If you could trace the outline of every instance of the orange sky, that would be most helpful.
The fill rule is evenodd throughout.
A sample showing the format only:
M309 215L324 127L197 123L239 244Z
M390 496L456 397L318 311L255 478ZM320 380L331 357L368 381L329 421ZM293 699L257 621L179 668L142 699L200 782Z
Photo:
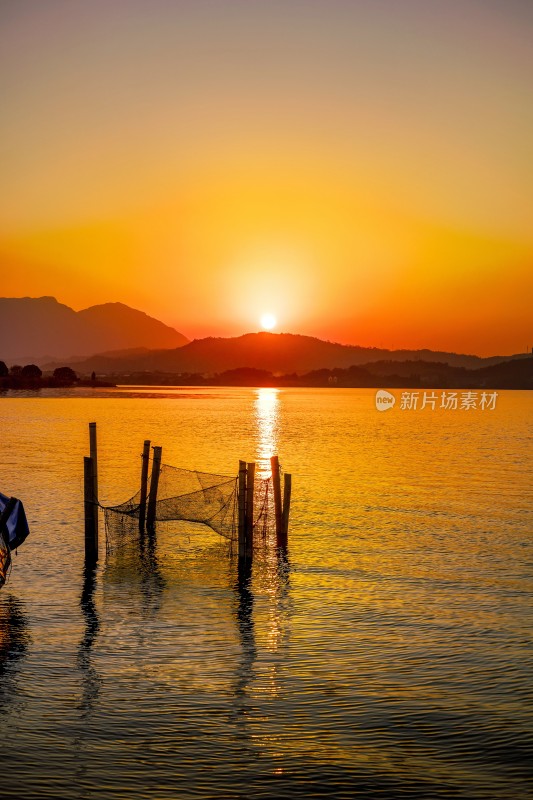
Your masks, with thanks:
M441 349L484 354L521 352L533 343L530 307L533 294L533 105L531 98L533 7L519 0L455 0L437 4L422 0L268 0L251 3L240 0L96 0L90 3L21 1L1 6L0 67L3 100L1 221L2 295L52 295L75 308L118 299L156 316L189 336L232 335L258 329L261 314L269 310L279 318L279 329L357 344Z

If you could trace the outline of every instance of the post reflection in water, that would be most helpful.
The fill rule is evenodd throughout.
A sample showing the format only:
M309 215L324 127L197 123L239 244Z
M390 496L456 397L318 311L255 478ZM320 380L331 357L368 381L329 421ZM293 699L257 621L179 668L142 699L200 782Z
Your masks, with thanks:
M282 732L268 728L264 732L259 722L269 711L270 703L283 694L283 666L286 662L281 656L289 644L290 632L290 597L289 564L285 554L275 552L271 559L254 561L252 577L250 566L239 569L238 579L234 587L236 602L236 619L240 648L233 685L233 720L242 744L252 757L256 757L258 750L270 759L272 774L282 774L284 767L281 743ZM260 654L260 665L255 666Z
M234 704L236 723L243 742L249 746L251 753L257 753L257 746L272 758L273 772L278 773L284 768L280 758L279 737L270 729L267 735L262 736L256 720L257 711L283 692L280 652L288 647L290 631L290 563L286 554L275 548L275 531L268 531L266 540L258 528L254 533L254 551L253 566L241 567L235 588L236 600L236 618L241 652L234 683ZM262 480L269 478L271 473L270 457L277 454L280 404L280 393L279 389L261 388L255 391L256 453L257 473ZM259 668L256 663L260 652L261 657Z
M142 620L150 620L156 617L162 607L162 594L166 584L162 572L158 549L157 530L137 532L132 538L107 557L103 577L106 592L112 591L111 604L122 603L127 596L128 602L135 605L139 604L139 615ZM141 631L145 630L141 625Z
M249 566L239 567L238 579L235 585L237 626L241 648L241 657L237 664L234 687L233 688L234 700L235 720L240 733L244 739L251 739L251 735L247 729L247 723L250 717L252 710L251 702L248 696L248 690L255 677L254 666L257 656L253 615L253 606L254 598L251 588L251 572Z
M144 619L155 617L161 608L162 594L165 585L165 581L161 571L157 550L156 531L144 531L140 538L139 557L139 572L141 583L140 588L142 607L142 615Z
M0 606L0 714L17 696L16 686L17 664L26 655L30 641L28 618L21 600L10 594L3 594Z
M82 590L80 600L80 606L85 622L85 628L78 649L77 663L82 675L82 693L79 707L82 712L82 719L89 715L98 697L101 684L100 676L92 664L92 651L100 626L100 622L94 601L94 592L96 584L96 573L97 567L95 562L86 561L84 566Z
M280 390L276 388L257 388L254 406L257 429L257 469L259 477L264 478L270 476L270 457L276 454L278 439L279 410L280 400L279 396Z
M84 563L82 589L80 599L80 607L85 623L85 627L79 645L77 655L77 665L81 673L81 694L80 701L77 707L80 711L79 728L72 741L73 747L77 757L75 772L76 784L79 788L79 797L84 798L88 795L83 787L86 781L87 775L86 744L89 737L88 724L92 716L93 709L97 703L102 682L99 674L92 664L92 652L100 627L100 621L94 600L94 593L96 585L97 562L87 558Z

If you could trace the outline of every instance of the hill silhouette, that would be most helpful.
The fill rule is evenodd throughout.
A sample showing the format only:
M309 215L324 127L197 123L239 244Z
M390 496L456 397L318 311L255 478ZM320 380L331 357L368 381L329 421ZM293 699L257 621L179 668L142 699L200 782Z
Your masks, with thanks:
M391 350L337 344L312 337L285 333L278 334L262 332L248 334L233 338L212 338L198 339L176 349L154 350L127 354L103 353L87 359L68 362L80 372L119 375L143 372L157 372L178 375L183 373L209 375L245 368L267 371L275 375L295 373L301 374L320 369L341 369L381 361L393 362L420 361L447 364L451 366L475 369L520 357L496 356L484 359L478 356L425 350Z
M123 350L134 348L177 348L187 343L188 339L174 329L140 311L119 303L108 303L93 306L78 312L51 297L0 298L0 357L13 363L16 359L25 361L61 359L91 355L97 352Z

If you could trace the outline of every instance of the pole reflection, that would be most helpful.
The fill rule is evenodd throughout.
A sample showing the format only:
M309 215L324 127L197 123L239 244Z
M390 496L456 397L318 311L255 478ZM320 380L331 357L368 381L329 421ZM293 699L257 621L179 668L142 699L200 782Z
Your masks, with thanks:
M289 643L291 614L290 599L289 562L283 553L275 552L272 559L267 562L253 562L253 582L249 564L241 568L234 588L236 600L235 613L240 649L233 685L233 721L242 745L254 758L259 750L272 759L273 771L278 775L284 768L280 735L270 730L266 733L261 726L261 715L264 711L266 703L284 694L283 674L287 663L285 657ZM255 665L260 654L260 667Z
M77 664L81 674L81 695L78 707L80 712L79 728L73 739L73 747L77 757L75 769L77 796L84 799L90 794L86 782L88 766L86 747L86 742L90 735L89 725L94 707L98 700L102 683L102 679L92 663L92 651L100 629L100 621L94 600L94 593L96 586L97 562L91 559L86 559L84 563L82 588L80 598L80 607L85 625L78 648L77 657Z
M155 531L144 531L141 535L139 549L139 564L140 588L142 607L142 615L145 620L155 617L161 608L163 591L166 585L161 569L157 549L157 540Z
M100 627L100 622L94 599L94 592L96 584L96 574L97 566L95 562L86 561L84 566L82 590L80 600L80 606L85 623L85 628L78 649L77 663L82 675L82 692L79 706L82 712L82 719L86 718L90 713L98 697L101 685L101 678L92 664L92 652Z
M154 618L161 609L163 592L166 582L162 572L158 548L157 528L151 531L144 530L141 532L137 531L122 545L107 556L103 578L107 598L110 591L110 604L123 603L126 596L132 606L139 606L138 619L145 621ZM141 624L140 629L144 629Z
M271 457L277 454L280 410L280 390L275 388L257 388L255 392L254 409L256 428L256 474L260 479L259 486L256 480L254 547L253 565L239 565L238 580L234 587L236 598L236 619L240 648L233 689L235 721L243 744L256 754L258 744L274 758L277 770L279 766L278 740L274 735L263 736L254 721L262 695L277 696L283 692L282 680L283 666L279 656L288 645L290 630L290 564L286 554L275 548L275 530L261 530L261 505L271 506L272 499L268 480L271 476ZM263 649L259 674L256 665L258 654L257 635Z
M241 651L241 656L237 664L233 689L235 720L241 737L245 740L251 740L251 734L248 730L248 724L253 709L248 695L250 686L255 678L254 666L257 656L253 615L253 606L254 598L251 589L251 567L247 564L239 566L238 579L234 587L237 602L236 607L236 618Z

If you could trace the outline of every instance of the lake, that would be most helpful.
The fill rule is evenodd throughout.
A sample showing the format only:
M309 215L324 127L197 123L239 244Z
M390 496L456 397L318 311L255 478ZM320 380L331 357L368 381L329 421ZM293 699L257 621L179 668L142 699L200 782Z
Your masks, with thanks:
M121 388L8 393L0 399L1 442L0 490L25 502L31 535L14 556L12 574L0 594L0 714L4 757L0 797L51 798L457 798L514 800L528 796L533 764L531 605L532 590L532 394L499 391L495 408L423 408L401 408L399 390L395 407L385 412L376 411L375 391L354 389ZM150 560L102 552L96 572L83 571L83 456L88 454L88 422L98 423L100 501L108 505L124 501L138 490L143 439L163 446L163 463L236 476L239 459L255 460L263 474L274 452L294 479L287 560L267 550L257 559L249 586L237 586L236 567L214 532L178 522L159 526Z

